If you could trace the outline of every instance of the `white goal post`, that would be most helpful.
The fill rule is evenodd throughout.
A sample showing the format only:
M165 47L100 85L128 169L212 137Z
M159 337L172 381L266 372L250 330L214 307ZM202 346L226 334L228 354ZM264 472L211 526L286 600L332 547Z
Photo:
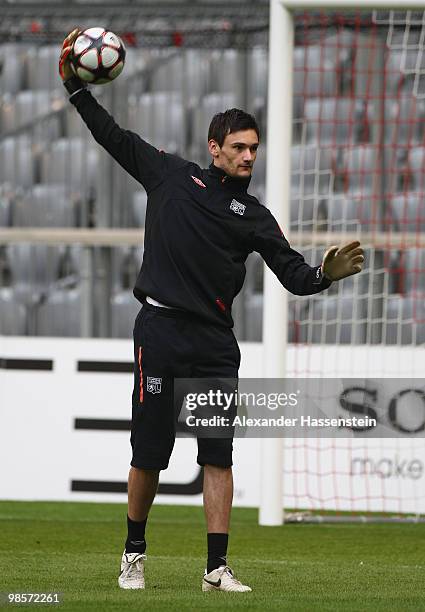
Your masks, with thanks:
M308 10L315 11L325 9L341 12L349 10L393 10L404 11L425 9L425 1L409 0L405 2L390 0L270 0L269 72L268 93L266 201L273 214L281 221L284 227L289 228L290 178L290 158L289 153L291 145L292 126L293 70L294 24L293 11ZM287 295L271 272L266 268L264 280L263 340L264 355L263 364L263 374L265 378L284 378L286 371L288 303ZM259 525L281 525L283 521L283 439L262 439L261 468L261 498L259 512Z

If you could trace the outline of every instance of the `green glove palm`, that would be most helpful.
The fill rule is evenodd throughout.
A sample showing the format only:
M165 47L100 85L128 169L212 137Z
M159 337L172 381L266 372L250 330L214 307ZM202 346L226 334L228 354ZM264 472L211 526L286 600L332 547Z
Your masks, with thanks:
M332 281L338 281L351 275L359 273L362 269L364 260L363 250L360 246L360 242L356 241L346 245L339 249L338 246L332 246L324 253L322 264L322 272L325 277Z

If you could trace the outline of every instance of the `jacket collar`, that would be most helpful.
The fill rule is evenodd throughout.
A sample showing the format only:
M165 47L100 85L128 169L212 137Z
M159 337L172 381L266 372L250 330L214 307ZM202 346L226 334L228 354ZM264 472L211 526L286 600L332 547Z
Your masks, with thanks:
M214 182L217 186L217 188L220 184L223 188L227 188L233 191L242 192L246 192L251 181L251 177L245 178L235 178L230 176L225 173L225 171L218 167L212 162L209 166L208 171L208 175Z

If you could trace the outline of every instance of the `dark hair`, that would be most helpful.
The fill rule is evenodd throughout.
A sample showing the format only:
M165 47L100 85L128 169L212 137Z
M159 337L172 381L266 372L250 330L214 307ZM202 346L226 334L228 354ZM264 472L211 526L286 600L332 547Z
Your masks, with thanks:
M212 118L208 132L208 141L214 139L221 148L225 139L228 134L242 130L252 129L256 131L259 140L260 138L260 133L258 125L255 118L251 115L237 108L233 108L217 114Z

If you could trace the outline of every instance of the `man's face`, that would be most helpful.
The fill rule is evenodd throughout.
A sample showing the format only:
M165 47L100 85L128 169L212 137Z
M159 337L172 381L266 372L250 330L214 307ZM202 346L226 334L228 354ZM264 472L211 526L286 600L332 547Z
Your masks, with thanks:
M214 165L222 169L230 176L237 178L247 178L251 176L252 168L256 158L259 143L256 131L252 129L238 131L227 135L221 148L215 140L210 140L208 144L210 153L213 157Z

